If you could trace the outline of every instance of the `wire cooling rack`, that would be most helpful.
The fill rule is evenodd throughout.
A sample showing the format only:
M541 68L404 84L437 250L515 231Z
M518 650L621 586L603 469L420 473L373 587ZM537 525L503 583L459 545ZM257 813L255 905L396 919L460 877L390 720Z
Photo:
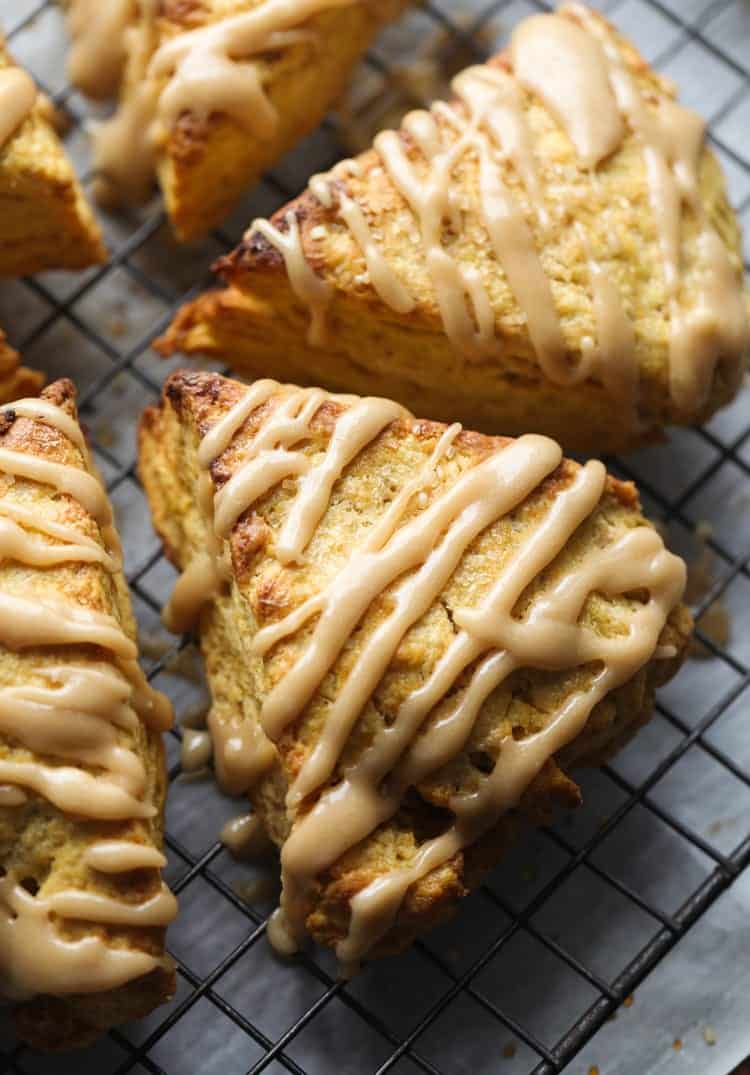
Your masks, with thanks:
M697 631L703 651L662 694L654 721L610 767L581 777L587 801L577 816L527 838L464 907L459 917L400 957L370 966L350 984L337 981L331 954L313 950L286 964L276 959L262 936L276 897L276 866L234 864L216 838L220 823L242 807L221 797L210 782L186 778L179 766L179 726L168 738L171 787L167 818L168 876L183 912L170 933L170 947L179 967L175 1000L141 1023L115 1031L74 1060L83 1073L293 1072L297 1075L484 1072L543 1075L568 1070L635 1073L658 1070L649 1060L665 1042L649 1041L631 994L673 966L675 945L710 919L707 912L750 862L750 737L741 735L750 679L750 394L747 390L705 429L675 431L669 442L609 465L639 483L647 509L667 526L672 544L711 568L694 611L710 615L720 600L730 614L731 634ZM135 471L135 419L175 363L163 363L150 352L150 342L167 324L177 304L206 284L210 260L232 247L253 215L267 214L299 190L310 173L327 168L342 154L335 123L328 121L265 179L221 230L196 247L180 248L171 240L158 199L141 212L103 220L111 256L107 264L76 276L52 273L0 287L0 320L28 363L77 380L81 410L116 509L150 678L171 695L180 715L203 700L189 640L169 641L157 618L173 577L153 535ZM710 117L713 143L727 173L733 200L750 231L750 7L742 0L618 0L600 4L637 42L648 59L681 84L683 100ZM438 34L459 63L487 54L522 16L547 7L542 3L429 1L382 34L359 79L370 90L402 71L430 35ZM94 113L65 82L63 17L51 0L0 0L0 19L12 49L59 106L68 123L65 145L87 183L90 177L85 127ZM690 973L710 968L695 1026L732 986L732 950L740 960L748 944L738 934L714 968L705 950ZM31 1075L64 1068L14 1042L9 1022L0 1019L0 1072ZM632 1019L633 1061L597 1052L603 1026L622 1005L621 1019ZM704 1059L693 1057L691 1072L709 1071L711 1037L704 1026Z

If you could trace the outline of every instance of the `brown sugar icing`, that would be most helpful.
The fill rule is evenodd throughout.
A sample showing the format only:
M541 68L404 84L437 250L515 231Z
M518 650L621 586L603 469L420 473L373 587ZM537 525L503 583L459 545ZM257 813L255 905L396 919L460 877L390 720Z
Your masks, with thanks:
M597 376L621 404L633 409L637 422L638 370L634 331L616 283L591 254L586 230L579 221L575 229L586 254L596 339L586 339L576 364L566 350L560 318L540 254L551 213L561 211L544 188L535 159L533 133L523 105L528 94L541 99L569 137L581 168L590 176L593 198L601 198L597 171L619 147L630 130L641 144L651 205L657 228L668 301L670 394L676 407L689 413L703 405L719 361L729 381L738 381L750 341L750 328L740 273L702 207L698 190L698 167L706 133L703 120L662 92L647 101L626 64L610 28L580 4L566 4L555 14L533 16L521 22L510 39L509 71L485 65L468 68L452 81L456 102L408 114L402 123L415 150L395 131L382 131L373 143L384 171L416 221L425 263L445 331L458 353L468 359L490 357L501 348L488 289L477 271L454 254L445 232L461 234L461 217L453 173L467 155L478 161L477 204L491 247L523 315L536 358L547 379L566 386ZM364 256L370 285L384 303L399 314L408 313L417 302L395 265L390 264L362 207L345 187L354 162L344 161L326 175L313 177L309 189L325 208L335 210ZM293 211L280 229L265 221L254 221L245 238L259 232L283 254L292 290L311 313L310 344L326 343L326 309L335 291L307 262ZM685 207L699 229L696 241L702 284L688 300L682 293L683 218ZM522 182L529 205L527 210L502 178L508 161Z
M20 68L11 66L0 70L0 151L30 114L37 99L37 87L29 75Z
M32 760L0 760L0 808L22 808L32 796L40 796L59 810L96 821L152 818L156 809L146 798L146 772L131 743L141 720L158 731L170 726L170 703L149 686L136 662L136 647L114 617L49 598L40 601L0 592L0 643L11 650L82 644L96 646L109 660L62 664L42 663L34 670L35 682L0 688L0 733L27 750ZM112 948L97 934L69 942L60 934L54 919L116 925L165 926L175 917L176 901L163 884L156 895L137 905L86 890L69 889L46 896L29 894L11 870L0 876L0 994L17 1001L40 993L65 994L111 990L165 963L163 959L136 950ZM109 502L98 478L79 467L0 448L0 470L6 476L47 485L78 500L100 526L103 539L116 552L112 556L74 526L47 522L0 497L0 556L31 567L47 567L72 561L99 562L107 571L117 570L119 553ZM165 860L157 850L132 841L94 840L83 855L89 868L109 874L163 867ZM79 426L62 410L46 400L21 400L13 405L12 413L53 427L74 444L88 465L88 454Z
M516 668L571 669L586 665L598 668L590 683L566 701L541 732L502 742L498 763L475 793L455 796L449 805L455 820L446 833L424 844L412 865L375 881L352 899L349 935L337 948L343 963L354 963L387 931L409 886L484 834L519 798L548 759L579 734L594 706L653 657L668 615L680 599L685 580L684 564L665 549L657 531L645 526L614 532L608 544L592 549L518 619L513 612L520 599L596 508L604 492L606 473L602 464L590 461L555 499L548 511L478 607L453 611L458 633L423 684L406 699L396 717L331 788L325 786L339 766L349 736L407 632L435 602L477 535L523 503L562 462L559 445L542 436L525 436L494 451L437 494L426 495L443 460L451 457L460 426L447 427L424 466L405 484L370 533L321 590L279 620L258 630L250 646L254 656L264 656L279 641L307 628L303 651L265 696L255 721L236 732L246 768L233 790L243 792L273 759L273 744L307 706L372 603L391 586L392 610L364 643L330 708L315 747L307 754L286 797L292 829L282 848L283 904L270 933L285 950L303 935L307 892L316 877L397 811L408 789L452 760L466 743L485 700ZM283 565L300 561L328 506L333 486L348 464L395 420L410 418L399 406L381 399L332 396L266 380L255 383L205 435L198 451L204 478L254 411L262 414L234 472L218 492L203 501L218 556L236 521L263 495L290 478L297 486L270 551ZM623 633L607 638L578 621L592 591L608 595L644 593ZM342 407L324 452L313 461L304 451L317 410L331 399ZM211 572L197 576L187 569L192 591L181 598L194 617L213 593ZM420 733L427 718L448 695L456 698L448 713L424 735ZM213 749L219 767L226 764L227 738ZM317 791L320 797L308 812L300 811L301 802ZM471 669L466 687L456 694L456 683ZM263 744L262 764L253 752Z

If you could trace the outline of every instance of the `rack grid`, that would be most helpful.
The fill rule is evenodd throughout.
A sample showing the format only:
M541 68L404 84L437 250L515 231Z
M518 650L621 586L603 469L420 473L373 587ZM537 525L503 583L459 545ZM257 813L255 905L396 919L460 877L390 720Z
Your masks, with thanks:
M562 1071L750 863L750 811L728 826L662 790L703 765L750 800L750 750L738 751L723 733L748 701L750 650L737 635L718 639L697 627L705 658L688 666L682 689L663 691L652 735L654 765L644 764L643 750L584 780L594 805L577 820L536 833L469 901L456 923L417 944L411 954L366 970L361 982L342 983L326 953L304 953L287 966L266 955L268 877L243 890L231 879L236 869L215 837L217 817L233 811L210 785L186 782L179 765L179 725L170 735L169 879L184 908L173 949L180 982L175 1000L139 1026L117 1030L77 1060L82 1071L168 1075L200 1069L212 1074L211 1051L232 1041L230 1070L249 1072L432 1073L491 1071L548 1075ZM127 571L143 633L153 635L171 575L151 531L136 472L132 422L140 408L157 397L162 379L174 365L154 358L149 343L168 323L178 304L205 284L209 261L234 245L251 216L268 212L294 195L310 172L326 169L341 155L335 122L330 120L266 178L220 231L185 252L170 241L158 200L142 211L103 221L111 254L108 263L75 277L54 273L2 287L0 318L27 362L55 375L69 371L79 382L81 408L123 532ZM638 481L648 509L663 521L677 545L695 550L696 531L715 577L694 606L698 619L722 600L731 608L749 607L750 531L737 525L750 472L750 394L746 388L737 402L703 429L677 432L669 444L609 462L615 472ZM750 9L739 0L613 0L596 4L635 38L649 60L682 83L683 98L709 116L713 147L723 161L740 218L750 228ZM63 80L63 21L52 0L5 0L0 15L10 46L69 120L66 146L89 183L85 130L91 108ZM449 0L425 0L410 16L412 41L436 32L462 56L484 57L494 32L500 41L522 15L550 8L545 2L474 1L458 14ZM679 847L680 881L674 892L643 884L644 871L631 870L623 846L651 846L639 833L661 831L656 847ZM149 675L184 709L200 692L173 673L190 640L185 638L150 656ZM593 936L557 929L584 875L586 894L598 885L607 923L591 911ZM8 1038L0 1021L0 1072L29 1075L56 1068ZM367 76L387 82L405 56L396 29L388 30L366 61ZM560 995L551 1022L535 1023L532 997L542 988ZM629 934L615 964L608 960L601 930L622 923ZM244 1001L247 982L283 999L258 1013ZM213 951L209 929L219 917L225 937ZM518 969L531 951L536 971L518 982ZM403 999L389 1008L377 1002L391 988ZM705 508L712 489L725 510ZM515 967L516 980L508 986L504 967ZM449 1046L460 1025L458 1054ZM708 512L714 529L698 525ZM535 866L518 870L530 854Z

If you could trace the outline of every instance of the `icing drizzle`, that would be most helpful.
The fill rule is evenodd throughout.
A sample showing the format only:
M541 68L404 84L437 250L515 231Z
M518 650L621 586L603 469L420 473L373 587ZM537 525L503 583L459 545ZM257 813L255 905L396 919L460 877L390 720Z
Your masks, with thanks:
M1 150L31 113L37 98L37 88L34 82L26 72L14 65L0 69L0 148Z
M388 612L360 646L336 695L328 701L322 730L302 761L285 801L293 827L282 848L282 915L274 919L273 937L302 936L316 878L397 812L407 790L441 770L465 748L485 701L516 669L590 670L587 682L574 690L540 731L517 740L510 734L502 742L493 768L471 792L456 792L449 802L455 821L444 834L422 845L411 864L380 877L352 898L349 934L337 947L342 962L355 962L387 931L411 885L486 833L514 805L548 759L579 734L595 705L610 691L628 680L655 654L663 626L684 590L684 563L666 551L657 532L648 526L612 530L606 543L592 546L578 563L539 592L521 618L514 613L520 599L596 509L606 488L603 464L588 462L556 496L477 607L453 609L454 637L429 674L354 762L341 769L345 745L409 630L432 607L478 536L520 506L560 466L562 450L550 439L529 435L504 445L446 482L445 465L454 457L460 426L447 427L421 468L405 483L359 546L352 549L328 583L282 618L258 629L251 643L251 656L262 659L278 643L308 628L301 652L241 725L248 749L253 740L278 741L309 704L372 604L388 592ZM401 408L384 400L343 397L261 381L252 386L205 435L198 453L203 469L225 452L249 420L254 424L231 476L214 497L206 518L213 537L228 538L237 520L262 496L289 478L297 484L267 551L283 565L300 561L327 509L333 486L348 464L396 420L411 420ZM637 592L646 594L609 638L579 621L592 592L614 597ZM319 406L333 399L341 409L322 457L305 453ZM193 613L213 594L204 588L194 592Z
M275 136L279 118L275 107L264 89L262 68L258 61L266 53L287 48L301 41L317 41L316 33L303 25L321 12L354 4L357 0L267 0L247 11L221 18L202 27L170 37L157 47L156 20L160 10L157 0L140 0L140 20L132 32L130 70L132 80L115 116L96 131L94 151L95 163L104 180L102 192L110 200L138 203L148 198L160 149L183 113L204 120L216 112L232 117L252 137L267 141ZM79 36L79 49L94 66L86 81L96 83L106 76L100 67L102 55L93 51L94 28Z
M21 808L38 795L63 812L99 821L150 819L157 813L147 798L147 775L137 749L139 724L163 731L171 721L169 701L149 686L137 663L135 646L114 617L49 597L31 599L0 590L0 642L9 649L20 650L69 645L92 645L108 654L108 659L60 663L40 662L22 685L0 687L0 737L16 745L0 761L0 808ZM81 889L31 895L11 870L0 878L0 992L14 1001L41 993L65 994L113 989L164 964L164 959L130 948L114 949L98 935L67 941L53 920L94 922L112 926L163 927L175 916L177 903L163 884L154 896L136 904ZM77 561L99 564L110 573L119 570L119 551L109 501L99 479L79 465L60 463L19 451L0 449L0 469L5 477L46 485L77 500L98 524L109 551L73 524L41 519L39 512L0 494L0 558L40 569ZM136 869L159 869L166 861L152 846L124 840L94 840L83 853L83 863L93 870L112 875ZM86 468L91 465L81 429L72 417L47 400L28 399L13 403L13 415L51 426L78 448Z
M575 149L580 169L589 173L594 199L601 199L598 174L631 130L641 144L653 215L659 235L669 323L669 391L676 410L693 415L706 402L718 363L728 381L737 383L750 341L750 327L739 267L711 223L699 197L698 172L705 134L703 121L661 91L647 102L606 23L579 4L568 4L553 15L535 15L521 22L512 35L509 54L514 73L489 65L470 67L452 81L458 104L437 103L431 110L411 113L402 121L413 150L399 132L382 131L373 146L390 181L418 225L421 252L445 331L458 354L468 359L502 353L488 282L454 250L463 223L455 172L467 156L477 161L476 207L499 267L521 311L536 358L547 379L567 386L595 376L631 415L631 424L638 427L638 353L636 333L617 285L594 254L583 224L575 226L587 262L596 339L584 337L577 360L568 351L558 308L541 252L552 213L561 211L545 191L535 156L534 133L524 106L529 95L539 98L565 131ZM314 177L309 189L325 208L335 209L365 259L369 283L383 302L398 314L410 313L418 300L379 245L366 210L346 188L351 162L343 162L326 175ZM246 236L259 232L284 255L291 288L313 314L309 343L325 343L325 311L335 289L308 266L294 213L288 213L281 228L256 220ZM685 206L699 228L693 254L697 289L690 299L683 294L683 221ZM505 180L511 167L525 193L525 205Z

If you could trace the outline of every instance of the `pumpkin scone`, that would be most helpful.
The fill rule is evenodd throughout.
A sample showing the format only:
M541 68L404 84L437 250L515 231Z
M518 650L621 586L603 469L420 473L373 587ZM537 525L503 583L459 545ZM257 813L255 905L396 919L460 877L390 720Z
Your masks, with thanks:
M132 0L103 6L88 0L72 0L68 19L74 42L70 68L72 77L83 90L101 96L111 89L112 71L123 65L119 107L113 119L101 126L95 136L94 159L100 174L98 191L104 203L137 204L149 196L157 175L177 238L185 240L199 238L222 220L246 189L270 166L317 125L345 88L354 67L382 24L403 9L407 0L189 0ZM124 50L114 57L118 41L124 42Z
M681 601L686 569L641 514L635 487L608 477L602 464L566 461L557 443L543 436L493 437L414 417L396 403L259 380L249 387L212 373L177 372L168 379L160 406L147 409L140 428L140 472L166 552L182 572L164 616L179 631L198 623L213 702L209 717L217 776L226 791L246 794L281 854L283 894L270 930L274 943L288 951L307 934L335 948L343 964L401 949L417 935L447 917L525 826L546 822L556 805L576 806L581 792L568 772L576 765L600 764L651 718L654 689L675 673L684 656L692 621Z
M742 283L739 231L717 160L706 147L704 121L677 103L674 91L601 16L573 3L550 15L535 15L518 24L507 51L453 79L454 101L407 114L400 130L379 133L372 149L313 179L305 193L269 220L256 220L237 249L214 266L228 286L206 294L182 308L159 346L162 353L217 354L246 376L273 374L348 392L386 392L419 413L509 435L532 431L554 436L568 449L595 453L627 449L656 436L665 425L699 423L732 398L740 384L750 338L747 302Z
M105 260L106 255L98 226L60 141L49 120L49 102L39 94L31 77L10 59L0 34L0 277L16 277L53 269L82 269Z
M0 996L13 1004L18 1036L38 1049L81 1047L114 1025L144 1015L174 994L174 969L164 950L165 928L175 915L176 901L162 881L162 825L166 779L161 733L172 721L169 701L149 687L137 662L136 632L109 501L93 466L77 419L73 384L62 379L46 388L39 399L20 399L0 411Z
M0 328L0 403L4 403L25 395L36 395L40 390L44 381L44 376L41 372L22 365L19 354L8 342L4 332Z

